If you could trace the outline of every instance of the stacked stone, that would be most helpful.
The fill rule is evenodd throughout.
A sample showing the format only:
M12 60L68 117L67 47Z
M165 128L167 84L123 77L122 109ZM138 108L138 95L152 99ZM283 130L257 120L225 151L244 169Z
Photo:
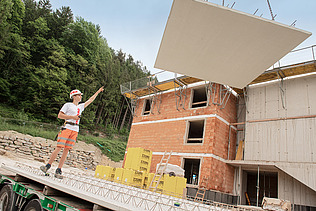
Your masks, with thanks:
M0 149L4 149L6 151L15 153L27 156L31 156L39 160L41 159L46 162L49 158L51 154L54 150L57 143L50 140L39 138L33 138L35 139L24 137L24 138L16 136L12 137L13 136L4 136L0 135ZM90 169L94 170L98 164L98 161L95 160L95 151L70 150L67 158L65 164L74 167L78 167ZM57 161L61 159L62 152L60 152L57 157Z

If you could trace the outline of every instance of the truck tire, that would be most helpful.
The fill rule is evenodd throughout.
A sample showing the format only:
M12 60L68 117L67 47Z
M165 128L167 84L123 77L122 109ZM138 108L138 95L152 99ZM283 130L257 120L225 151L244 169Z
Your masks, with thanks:
M24 210L25 211L43 211L43 209L41 203L39 199L34 199L30 201L29 201L26 206Z
M13 207L13 190L11 185L6 185L4 186L3 186L0 192L0 210L3 211L11 211Z

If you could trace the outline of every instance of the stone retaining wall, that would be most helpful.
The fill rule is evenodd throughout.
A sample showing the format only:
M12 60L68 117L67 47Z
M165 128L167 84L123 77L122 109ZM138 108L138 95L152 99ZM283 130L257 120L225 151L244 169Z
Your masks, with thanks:
M56 146L56 141L54 141L42 138L34 137L30 136L26 137L21 136L20 134L15 132L16 133L6 134L0 133L0 149L4 149L6 151L24 155L29 156L33 156L35 159L44 161L46 164L51 154L54 150ZM99 164L100 160L96 158L96 153L101 153L94 151L84 151L79 149L73 148L75 149L70 150L67 158L64 164L71 166L71 167L84 168L95 170L96 166ZM62 150L58 155L56 160L59 162L62 154Z

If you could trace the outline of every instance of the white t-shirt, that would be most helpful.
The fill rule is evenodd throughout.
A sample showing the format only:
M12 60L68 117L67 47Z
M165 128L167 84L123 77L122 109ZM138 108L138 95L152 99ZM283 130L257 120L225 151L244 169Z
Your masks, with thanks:
M72 116L81 115L84 109L84 103L78 104L78 106L77 106L71 102L64 104L60 111L67 115ZM68 119L65 121L70 122L77 124L78 125L73 125L67 124L66 123L65 128L78 132L79 132L79 124L80 120Z

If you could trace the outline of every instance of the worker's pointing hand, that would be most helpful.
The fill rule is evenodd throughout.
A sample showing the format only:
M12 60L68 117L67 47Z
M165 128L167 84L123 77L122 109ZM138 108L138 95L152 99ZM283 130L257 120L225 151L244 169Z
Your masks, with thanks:
M99 89L97 92L99 93L104 91L104 86L103 86L100 88Z

